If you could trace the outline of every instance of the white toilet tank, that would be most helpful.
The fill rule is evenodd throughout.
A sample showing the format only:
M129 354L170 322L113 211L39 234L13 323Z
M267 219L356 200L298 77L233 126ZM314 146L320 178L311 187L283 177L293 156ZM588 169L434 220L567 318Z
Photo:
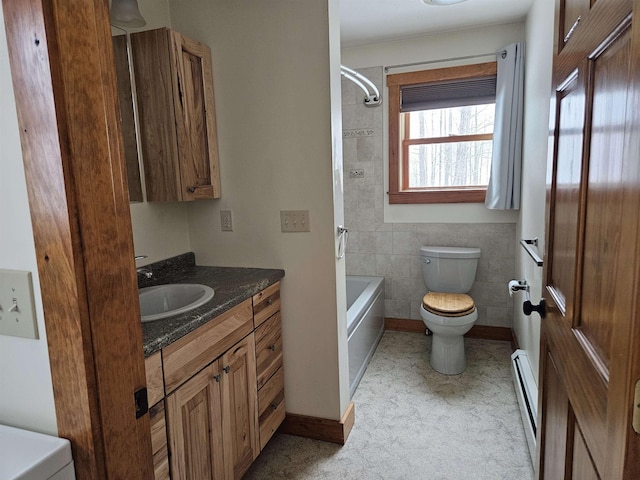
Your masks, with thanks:
M471 288L475 279L478 261L481 252L479 248L432 246L422 246L421 251L421 258L423 278L429 291L451 293L467 293Z

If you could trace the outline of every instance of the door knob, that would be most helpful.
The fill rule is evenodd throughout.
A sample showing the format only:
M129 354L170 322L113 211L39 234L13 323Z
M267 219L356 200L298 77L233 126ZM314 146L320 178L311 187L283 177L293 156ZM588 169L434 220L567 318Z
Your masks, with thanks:
M535 311L539 314L541 318L545 318L546 312L546 303L543 297L538 305L533 305L530 300L526 300L523 304L523 311L525 315L531 315L531 313Z

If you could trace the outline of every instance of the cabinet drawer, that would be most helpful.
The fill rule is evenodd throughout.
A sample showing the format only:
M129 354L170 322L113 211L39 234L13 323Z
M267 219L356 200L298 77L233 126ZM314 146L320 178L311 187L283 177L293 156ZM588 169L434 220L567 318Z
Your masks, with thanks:
M262 450L272 436L283 421L285 417L284 382L283 368L280 368L263 387L258 394L259 420L260 436L260 449Z
M282 345L280 312L277 312L266 321L259 327L255 330L256 348L256 358L257 386L260 390L262 387L282 364Z
M150 414L151 436L155 480L169 480L169 467L166 428L164 401L162 401L149 410Z
M240 340L253 331L252 312L252 305L251 298L247 300L230 310L224 313L163 349L164 380L167 395L173 391L181 384L222 354Z
M154 405L164 398L164 386L161 353L157 352L145 359L145 368L148 399L148 403L150 406Z
M259 326L276 312L280 310L280 283L278 282L253 296L253 303L254 325L256 329Z

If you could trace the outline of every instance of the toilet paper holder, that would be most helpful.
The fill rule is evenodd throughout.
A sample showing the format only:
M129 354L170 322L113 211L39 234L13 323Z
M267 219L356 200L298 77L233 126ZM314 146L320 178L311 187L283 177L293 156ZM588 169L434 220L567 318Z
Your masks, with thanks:
M524 291L526 295L527 301L529 298L529 293L530 287L526 280L522 279L523 280L513 280L508 283L509 293L510 296L519 291Z

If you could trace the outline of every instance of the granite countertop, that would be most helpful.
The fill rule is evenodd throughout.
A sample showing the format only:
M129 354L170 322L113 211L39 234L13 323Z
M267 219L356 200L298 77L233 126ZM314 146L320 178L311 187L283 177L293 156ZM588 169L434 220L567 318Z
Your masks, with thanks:
M284 270L275 269L196 266L194 253L188 253L146 266L154 273L151 279L140 278L139 288L170 283L195 283L207 285L213 288L215 292L213 299L198 308L187 313L154 321L142 323L144 353L145 357L158 351L204 324L278 281L284 276Z

